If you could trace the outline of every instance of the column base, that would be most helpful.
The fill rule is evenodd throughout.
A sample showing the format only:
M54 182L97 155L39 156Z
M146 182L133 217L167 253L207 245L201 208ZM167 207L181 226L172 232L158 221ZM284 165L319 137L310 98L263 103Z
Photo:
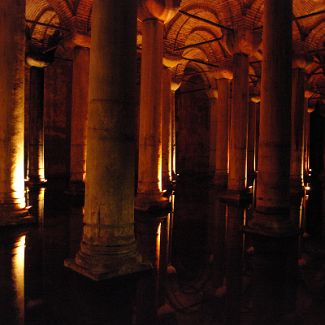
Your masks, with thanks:
M35 218L29 214L29 210L28 208L24 208L16 209L11 206L1 206L0 204L0 227L11 226L15 226L31 224L36 222Z
M171 204L168 198L163 196L160 194L154 194L138 193L136 196L134 206L135 204L135 210L147 212L152 212L162 210L167 210L171 208Z
M241 191L231 190L227 190L227 191L222 194L221 193L220 199L223 201L231 203L240 204L244 203L249 202L252 200L252 194L245 190Z
M289 208L287 211L279 210L278 212L275 210L267 212L268 211L262 212L254 211L252 219L248 221L248 225L244 228L245 232L257 235L270 237L277 238L281 238L290 237L298 235L298 230L297 226L295 226L290 217L290 213Z
M135 242L129 246L95 246L82 242L81 247L75 258L65 259L64 263L65 267L69 268L74 271L95 281L105 280L139 272L147 270L152 268L152 265L148 263L143 263L141 257L137 251Z
M66 189L65 193L72 196L77 196L84 195L85 193L85 183L81 181L70 181L67 190Z

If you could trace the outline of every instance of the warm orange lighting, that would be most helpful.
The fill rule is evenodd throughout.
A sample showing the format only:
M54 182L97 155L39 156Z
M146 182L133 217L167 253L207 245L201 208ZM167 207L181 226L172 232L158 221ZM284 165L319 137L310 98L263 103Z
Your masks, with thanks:
M159 152L158 167L158 173L157 177L158 181L158 187L160 192L162 192L162 146L160 142L159 148Z
M18 310L19 314L19 319L22 320L24 319L24 298L25 300L24 293L24 281L25 253L25 244L26 236L24 235L19 238L19 239L16 246L13 251L13 261L12 259L13 267L13 272L16 290Z
M15 203L16 203L18 208L22 209L25 208L26 203L25 202L25 189L24 168L24 153L23 144L21 144L22 149L17 150L16 155L16 160L14 165L13 163L12 170L11 187L14 193L14 197Z
M161 238L161 222L160 222L157 229L156 246L156 259L157 263L156 264L158 270L160 266L160 254Z
M253 96L250 98L251 102L256 103L254 104L260 103L261 99L260 96Z

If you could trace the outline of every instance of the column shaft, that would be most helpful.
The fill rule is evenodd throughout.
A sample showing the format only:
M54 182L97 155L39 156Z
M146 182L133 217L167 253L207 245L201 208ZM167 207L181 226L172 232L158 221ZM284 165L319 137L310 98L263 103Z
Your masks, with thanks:
M310 164L310 118L310 114L308 111L308 100L309 99L305 98L304 103L304 173L308 175L309 174Z
M246 187L246 142L248 111L248 56L244 54L235 54L233 61L234 68L233 89L231 113L229 161L228 190L240 193L244 191Z
M176 158L176 145L177 147L176 140L176 120L175 101L175 95L176 91L172 89L171 88L170 101L171 125L172 131L171 129L172 135L172 151L171 155L172 167L172 179L175 180L176 180L177 175Z
M25 0L15 1L4 0L0 2L0 41L1 45L0 54L0 69L1 73L0 88L0 156L1 160L0 169L0 224L8 224L20 222L22 219L18 217L26 213L25 205L24 180L24 75L25 53Z
M304 106L305 102L304 97L304 71L301 69L294 69L292 76L292 92L291 115L291 150L290 171L290 175L291 191L297 191L302 190L303 180L303 167L304 143L303 139L304 119Z
M250 101L249 106L248 120L247 141L247 180L248 186L252 186L253 184L254 179L255 175L255 152L256 130L256 114L257 104Z
M166 202L161 196L162 148L161 98L161 78L163 50L163 31L164 25L162 21L154 18L143 20L142 53L141 76L140 107L139 153L138 182L138 191L135 205L138 210L147 210L153 207L158 207L162 205Z
M75 47L74 50L73 71L72 92L71 132L70 166L70 188L72 193L82 190L84 186L86 154L86 138L87 122L88 100L89 74L89 48Z
M168 68L164 67L162 74L162 94L161 98L162 112L162 189L165 190L170 189L171 185L172 177L172 130L172 122L170 94L171 93L170 86L171 82L171 78L170 73Z
M216 135L215 163L214 182L217 185L221 187L226 187L227 183L228 167L228 118L229 96L230 80L222 78L217 80L218 95L216 115L217 126Z
M292 232L292 226L289 219L289 187L291 127L290 123L291 99L291 40L292 0L265 0L264 7L263 56L261 91L259 150L256 201L255 221L249 225L257 232L267 235L281 236ZM278 86L281 80L281 87Z
M214 95L216 89L212 90L209 98L210 108L210 133L209 154L209 175L213 176L216 168L216 149L217 121L217 117L218 103L217 99Z
M29 117L29 142L28 146L29 154L29 182L34 185L38 185L45 182L44 159L44 68L30 67L30 94Z
M136 249L134 230L134 164L135 148L136 66L136 3L130 0L122 1L108 1L94 0L92 16L92 37L90 61L89 106L87 137L87 161L85 197L85 209L83 235L80 250L74 261L66 260L66 265L93 279L102 279L138 271L140 267L140 259Z

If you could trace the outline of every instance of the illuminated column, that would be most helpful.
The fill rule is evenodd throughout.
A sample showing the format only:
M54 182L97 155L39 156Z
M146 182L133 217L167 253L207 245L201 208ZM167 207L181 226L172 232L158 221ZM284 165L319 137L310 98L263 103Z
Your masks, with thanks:
M96 280L113 277L134 272L143 268L140 257L137 252L134 231L134 182L136 84L136 2L131 0L119 1L109 1L95 0L93 5L92 18L92 33L90 63L89 92L89 104L87 134L87 146L85 202L85 212L83 222L83 236L80 249L74 260L65 260L65 265L82 274Z
M169 69L163 66L162 77L162 94L161 98L162 120L162 189L170 191L172 183L172 163L171 159L172 151L172 131L171 108L171 103L170 98L171 94L170 88L171 78Z
M172 158L171 156L172 164L172 177L173 181L176 181L177 176L176 155L177 146L176 139L176 121L175 100L175 95L181 84L174 81L172 81L171 84L171 95L170 99L171 103L171 111L172 131Z
M1 161L0 168L0 225L16 224L29 220L27 218L23 218L28 212L26 208L24 186L24 76L25 54L25 1L13 1L5 0L0 2L0 11L1 15L0 24L0 36L1 52L0 69L1 73L0 86L0 157Z
M222 78L217 79L218 98L217 102L216 117L217 125L216 130L215 159L214 184L221 188L226 188L227 184L228 172L228 143L229 145L228 131L229 127L228 122L229 108L230 79L233 79L231 74L229 71L229 76L226 78L225 74Z
M164 25L174 14L174 1L161 1L140 1L138 11L139 16L142 21L142 51L140 105L139 149L138 184L138 189L135 204L136 209L145 211L150 209L165 208L169 207L169 202L167 198L161 196L162 188L161 180L162 168L162 134L161 111L161 87L163 56L163 39Z
M87 122L88 100L89 72L89 49L84 47L75 46L73 56L73 70L72 93L71 129L70 169L70 176L69 193L76 194L84 191L85 168L86 156L86 138Z
M255 156L256 152L255 152L256 130L256 119L257 103L250 101L249 106L248 120L247 141L247 184L248 186L252 186L254 181L255 175Z
M28 184L31 186L40 186L46 182L44 164L44 69L47 65L47 63L28 57L26 60L30 67L30 90L29 119L29 126L28 130L29 134L28 149L28 159L29 163L28 174Z
M217 113L218 107L217 109L218 100L217 102L218 96L217 84L213 85L208 94L209 98L210 110L210 128L209 159L209 175L213 176L215 171L216 157L216 144L217 122Z
M233 87L231 112L230 131L229 162L228 190L230 198L236 200L243 198L246 187L246 136L247 130L248 108L248 55L241 53L235 53L233 60L233 71L234 75L233 80Z
M291 108L291 99L289 95L291 90L291 36L292 0L265 0L264 5L263 54L261 90L260 127L259 142L259 151L257 181L256 204L253 220L249 223L249 227L253 232L271 236L279 236L291 234L294 229L289 220L289 196L290 152L291 120L290 116ZM281 87L278 86L281 79Z
M309 98L314 94L310 91L305 89L304 95L305 93L304 108L304 173L307 175L311 174L310 173L310 122L310 113L314 111L314 109L309 107L308 106L308 102Z
M292 91L291 114L291 148L290 171L290 182L291 192L294 193L301 192L303 187L303 174L304 168L303 164L304 162L303 158L304 152L303 130L304 128L304 107L305 103L304 96L304 81L305 75L304 71L301 67L297 66L292 70Z
M214 175L216 160L216 141L217 125L217 121L218 99L218 91L216 87L211 89L210 90L208 94L209 98L210 110L210 128L209 159L209 175L213 176Z

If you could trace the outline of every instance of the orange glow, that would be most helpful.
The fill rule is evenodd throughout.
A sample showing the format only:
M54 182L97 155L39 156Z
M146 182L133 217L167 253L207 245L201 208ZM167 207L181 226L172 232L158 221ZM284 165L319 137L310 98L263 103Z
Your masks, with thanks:
M156 258L157 263L156 265L158 270L160 266L160 254L161 238L161 222L160 222L157 229L156 246Z
M24 281L25 253L25 245L26 235L22 235L19 239L16 246L13 251L13 261L12 259L13 267L13 272L15 283L17 298L17 302L19 314L19 319L22 320L24 319L24 311L25 313L24 306Z
M17 150L16 155L16 162L13 166L12 169L13 175L11 179L11 187L14 193L14 198L15 202L18 206L18 208L22 209L26 207L25 199L25 195L24 164L24 149L22 148L21 150ZM23 148L23 143L22 146Z
M158 168L158 173L157 177L158 181L158 187L160 192L162 192L162 144L160 143L159 147L159 151Z

